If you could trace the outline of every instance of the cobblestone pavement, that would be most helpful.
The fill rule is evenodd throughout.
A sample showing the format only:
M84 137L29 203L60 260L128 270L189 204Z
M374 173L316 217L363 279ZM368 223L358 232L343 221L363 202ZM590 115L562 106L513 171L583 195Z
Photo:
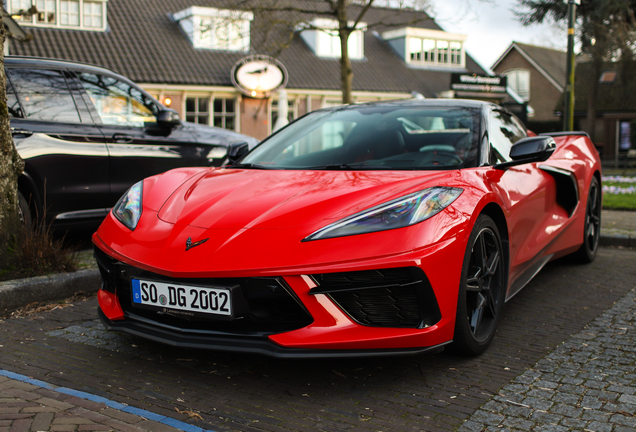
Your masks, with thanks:
M493 399L482 406L460 427L460 432L477 431L561 431L580 430L604 432L627 432L636 430L636 290L632 290L611 308L532 367L503 387Z
M636 251L602 248L594 264L582 266L562 260L550 264L521 292L506 304L498 333L488 351L477 358L463 358L448 354L372 359L281 360L255 356L175 349L141 339L104 331L95 321L97 304L95 298L20 318L7 319L0 323L0 369L32 377L52 385L81 391L203 428L220 432L231 430L256 431L381 431L450 431L478 425L479 415L498 416L490 407L494 404L507 404L502 409L526 409L524 400L529 397L540 398L534 391L554 391L546 385L554 371L543 367L559 360L560 351L552 352L575 335L634 289L636 279ZM616 419L628 412L630 393L608 388L592 389L595 372L588 372L589 387L582 397L595 397L603 404L593 412L609 409L605 399L622 407L615 410ZM603 365L603 373L615 372L628 365L618 364ZM552 382L565 391L578 386L552 378ZM617 397L595 395L594 391L615 392ZM480 427L501 430L496 422L487 425L482 422ZM525 391L510 386L534 385ZM526 379L542 373L541 381ZM548 415L553 406L541 407ZM562 368L567 369L571 362L564 362ZM606 351L618 351L608 345ZM516 421L528 421L520 415Z

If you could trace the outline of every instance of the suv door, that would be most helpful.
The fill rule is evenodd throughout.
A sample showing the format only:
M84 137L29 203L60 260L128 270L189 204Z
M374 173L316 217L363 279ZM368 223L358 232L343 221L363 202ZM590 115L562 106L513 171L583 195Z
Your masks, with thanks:
M78 71L77 76L85 92L87 103L91 105L96 114L96 120L105 137L110 157L111 196L113 204L132 185L142 179L174 168L188 166L199 166L204 164L203 149L196 141L195 137L180 125L174 128L165 127L157 123L157 115L161 111L155 100L133 84L113 76L103 74Z
M9 97L11 128L17 150L25 162L25 170L20 182L21 191L41 217L46 209L47 219L74 219L88 217L103 217L107 211L109 195L109 157L102 132L94 124L86 106L76 89L69 86L69 75L67 71L34 68L16 65L7 69L7 90Z

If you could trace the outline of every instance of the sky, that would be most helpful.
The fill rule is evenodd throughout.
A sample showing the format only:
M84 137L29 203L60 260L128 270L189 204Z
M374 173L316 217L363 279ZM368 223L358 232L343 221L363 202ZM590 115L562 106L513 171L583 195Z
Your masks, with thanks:
M518 22L512 10L516 5L517 0L431 0L433 10L432 14L437 22L446 32L465 34L467 38L465 45L467 52L483 67L489 69L513 41L559 49L565 51L567 44L567 29L565 24L561 30L550 25L533 25L526 28Z

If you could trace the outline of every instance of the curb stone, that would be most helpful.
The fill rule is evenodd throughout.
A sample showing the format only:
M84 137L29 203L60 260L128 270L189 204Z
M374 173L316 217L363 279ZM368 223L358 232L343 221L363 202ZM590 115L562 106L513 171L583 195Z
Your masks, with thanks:
M626 247L629 248L636 248L636 235L626 234L603 234L601 233L599 241L600 246Z
M100 274L98 270L81 270L72 273L64 274L58 274L0 282L0 314L22 307L33 302L44 302L60 300L70 297L79 292L97 292L101 284Z

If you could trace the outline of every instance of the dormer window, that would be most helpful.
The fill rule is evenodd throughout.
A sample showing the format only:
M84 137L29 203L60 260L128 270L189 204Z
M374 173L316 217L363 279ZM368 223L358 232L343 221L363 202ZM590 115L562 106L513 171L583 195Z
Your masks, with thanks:
M223 10L205 7L191 7L173 15L174 20L178 22L195 48L231 51L248 51L250 46L250 23L253 19L253 14L249 12L229 10Z
M389 43L404 59L408 63L415 66L433 66L465 68L465 53L463 43L467 36L456 34L452 34L437 30L424 29L418 28L403 28L395 30L387 31L382 35Z
M21 25L31 25L40 27L103 31L107 28L106 14L107 0L7 0L7 6L15 20L19 21ZM26 14L34 9L36 13Z
M338 24L336 21L327 19L314 19L307 28L301 32L301 37L314 52L318 57L336 58L340 58L341 54L341 45L338 30ZM366 29L366 23L359 23L356 30L351 33L348 40L348 52L350 59L364 59L364 32ZM350 25L354 25L351 21Z

